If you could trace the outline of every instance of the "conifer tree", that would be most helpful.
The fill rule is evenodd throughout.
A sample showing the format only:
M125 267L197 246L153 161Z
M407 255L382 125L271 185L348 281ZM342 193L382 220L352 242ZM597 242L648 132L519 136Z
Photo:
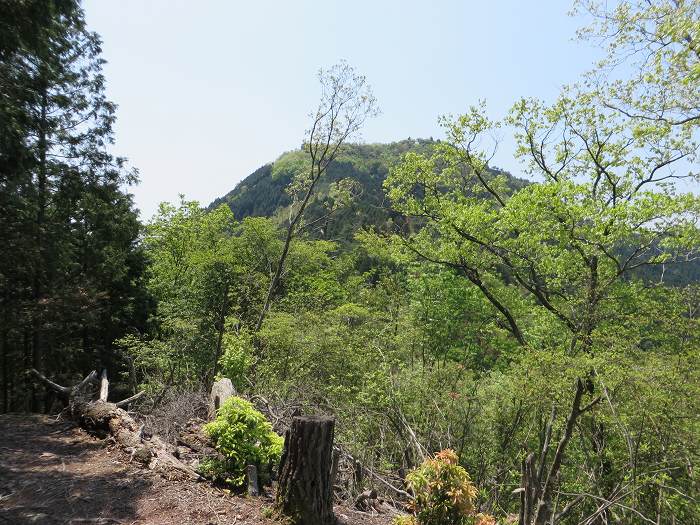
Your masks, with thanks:
M83 11L76 0L28 1L10 0L3 5L3 22L0 26L0 137L0 209L0 241L4 247L0 268L0 283L2 327L3 410L22 407L18 373L29 366L67 375L89 363L112 364L111 343L139 313L139 282L143 262L135 243L139 229L137 216L125 185L135 181L135 171L126 169L125 160L113 156L108 149L113 140L112 128L116 106L106 98L99 36L86 28ZM34 394L31 405L32 409L43 409L41 400Z

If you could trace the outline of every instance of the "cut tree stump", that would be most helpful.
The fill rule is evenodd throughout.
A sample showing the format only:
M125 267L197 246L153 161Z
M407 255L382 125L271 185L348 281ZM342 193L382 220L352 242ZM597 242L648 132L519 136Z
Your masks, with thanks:
M106 402L109 384L105 370L99 380L96 371L92 371L86 378L73 387L65 387L55 383L36 370L31 368L30 372L51 389L59 394L67 403L70 416L80 426L89 432L103 438L111 437L117 444L130 454L132 459L170 478L200 480L201 476L174 456L174 448L156 436L146 439L143 434L143 425L140 425L121 407L135 401L142 396L142 392L116 403Z
M333 491L331 483L331 469L335 419L327 417L302 416L293 418L291 428L286 432L284 448L280 465L280 470L276 500L276 511L293 525L333 525L337 522L333 512Z

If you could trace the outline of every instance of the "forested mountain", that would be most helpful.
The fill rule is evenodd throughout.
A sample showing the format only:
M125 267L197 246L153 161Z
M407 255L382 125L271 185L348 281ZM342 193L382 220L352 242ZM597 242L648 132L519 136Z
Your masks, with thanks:
M406 153L431 155L439 141L431 139L408 139L386 144L347 144L329 166L327 176L319 185L315 196L306 212L306 223L311 225L308 230L312 237L346 242L352 239L354 233L364 227L372 226L381 231L389 231L396 221L404 224L404 216L391 209L383 188L383 184L391 168L399 163ZM282 154L277 160L261 167L241 181L233 190L209 204L210 210L226 203L238 220L252 216L274 217L280 224L288 220L288 208L293 200L286 190L295 175L307 168L307 154L301 149ZM505 175L513 189L523 187L528 181L516 178L496 168L491 168L491 176ZM339 192L337 188L345 183L346 192Z
M372 227L378 231L388 232L404 227L416 227L420 222L399 213L390 206L383 185L391 168L399 164L406 153L431 155L439 141L431 139L408 139L386 144L347 144L336 160L329 165L327 177L320 185L307 211L308 237L336 241L344 245L351 242L355 233L366 227ZM306 153L302 149L284 153L273 162L263 165L236 185L229 193L213 201L207 209L212 210L223 204L228 205L236 219L241 220L247 217L271 217L280 225L288 221L288 211L292 200L287 190L295 175L306 167ZM700 281L700 260L691 260L680 264L640 268L635 274L650 282L662 280L671 285L683 285ZM510 188L517 191L530 183L492 166L489 170L491 177L505 177ZM335 184L352 181L351 198L339 199Z

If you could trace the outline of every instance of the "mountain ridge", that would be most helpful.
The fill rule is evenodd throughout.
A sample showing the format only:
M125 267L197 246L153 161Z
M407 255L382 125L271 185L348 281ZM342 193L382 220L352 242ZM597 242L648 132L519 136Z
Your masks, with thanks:
M335 160L329 165L327 173L320 182L315 195L306 212L307 222L318 221L322 223L316 234L322 238L346 241L351 241L354 232L361 228L371 226L381 230L390 227L393 222L402 217L387 205L382 185L392 166L401 161L404 155L409 152L429 154L439 141L432 139L407 139L386 143L346 144ZM238 183L233 189L223 196L216 199L209 205L209 210L224 204L229 206L238 220L252 216L275 217L281 224L286 219L285 211L291 203L291 198L284 192L295 173L302 168L306 158L302 148L283 153L274 161L263 165ZM322 219L334 202L332 185L344 179L356 180L359 196L332 213L326 222ZM506 174L516 187L529 183L497 168L492 168L493 174Z

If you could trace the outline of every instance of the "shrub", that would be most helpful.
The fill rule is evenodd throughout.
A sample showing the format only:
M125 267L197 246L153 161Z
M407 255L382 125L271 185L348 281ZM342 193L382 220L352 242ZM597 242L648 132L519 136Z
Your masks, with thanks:
M161 395L159 404L148 413L142 415L139 419L144 422L145 427L148 431L161 437L169 443L174 443L187 422L193 419L206 417L208 404L207 395L203 390L174 390Z
M448 449L440 452L432 458L428 458L417 468L406 476L408 486L414 493L415 499L411 504L415 517L407 516L398 517L395 521L395 525L469 525L477 523L489 523L487 516L474 514L474 502L477 491L465 469L457 464L458 458L454 451Z
M497 525L494 517L490 515L480 513L475 516L474 521L474 525Z
M251 336L245 331L234 332L232 331L223 335L223 353L219 361L222 376L230 379L236 389L242 389L245 385L245 377L253 363L253 353Z
M216 479L236 487L242 486L245 480L245 468L247 464L267 465L280 459L284 439L272 431L272 426L260 412L255 409L251 403L238 397L231 397L219 409L215 420L205 425L204 430L211 438L216 448L224 457L223 461L212 459L202 463L202 470Z

